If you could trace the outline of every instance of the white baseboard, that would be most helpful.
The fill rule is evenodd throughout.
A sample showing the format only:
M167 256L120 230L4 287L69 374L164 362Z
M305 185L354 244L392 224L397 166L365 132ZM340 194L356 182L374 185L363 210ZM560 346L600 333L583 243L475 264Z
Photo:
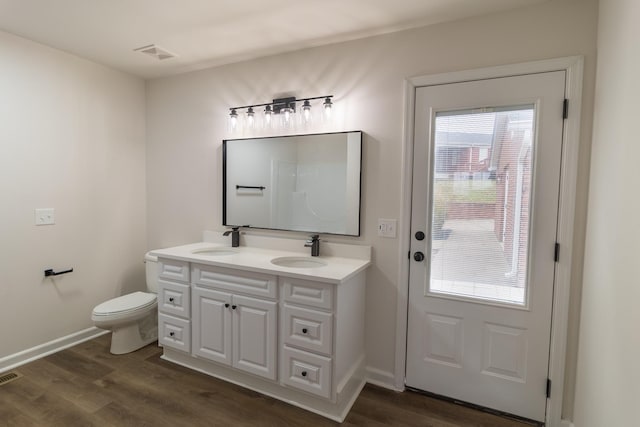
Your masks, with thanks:
M54 353L73 346L85 341L89 340L108 333L109 331L100 329L95 327L91 327L48 342L22 351L2 358L0 360L0 373L7 371Z
M567 420L561 420L560 427L575 427L573 423L571 421Z
M396 391L405 391L402 389L398 389L395 385L395 377L393 373L385 371L375 368L371 367L367 367L366 370L367 375L366 382L374 385Z

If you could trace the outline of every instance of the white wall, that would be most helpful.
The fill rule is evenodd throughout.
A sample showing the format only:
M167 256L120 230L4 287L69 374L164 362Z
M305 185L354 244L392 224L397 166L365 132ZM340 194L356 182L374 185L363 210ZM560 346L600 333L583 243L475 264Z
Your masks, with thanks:
M590 125L594 78L597 0L562 0L527 8L334 45L309 49L181 75L153 80L148 83L148 146L147 169L148 191L148 247L162 247L198 241L203 229L221 230L221 140L226 137L226 118L231 106L261 103L288 92L302 97L334 94L340 130L364 130L362 238L328 238L373 245L374 265L368 270L367 291L367 340L369 365L382 373L382 379L392 380L395 353L396 303L398 288L407 284L398 282L398 261L401 250L397 240L377 238L377 218L399 218L403 125L403 84L406 77L573 55L585 55L586 60L583 122L575 236L574 294L578 296L581 277L590 135ZM569 342L568 405L570 410L575 354L574 336ZM576 330L579 303L573 302L571 332Z
M127 291L144 287L144 270L142 261L145 248L145 88L142 80L0 31L0 299L3 303L0 312L0 358L93 326L90 317L92 308L98 303ZM34 208L55 207L56 225L35 227ZM74 267L74 272L52 280L43 278L44 268L64 269Z
M608 0L600 2L598 34L598 59L588 217L576 393L575 427L625 426L638 425L638 404L640 396L640 311L637 307L640 297L640 282L638 269L640 254L640 200L638 196L638 160L640 156L640 140L638 126L640 83L640 26L640 3L636 0Z

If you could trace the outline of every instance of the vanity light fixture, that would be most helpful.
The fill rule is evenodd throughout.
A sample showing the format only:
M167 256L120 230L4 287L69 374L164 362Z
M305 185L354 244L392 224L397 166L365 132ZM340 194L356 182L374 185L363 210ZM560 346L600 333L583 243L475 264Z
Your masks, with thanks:
M234 107L231 107L229 117L230 131L235 131L243 128L250 129L254 128L258 125L257 121L261 121L264 128L270 128L279 123L283 128L292 128L299 124L305 126L311 123L312 117L313 100L324 100L322 104L325 119L330 119L333 103L332 101L333 95L325 95L323 96L304 98L299 98L293 97L274 99L269 103L258 104ZM261 118L255 114L255 107L265 107ZM296 109L296 102L302 102L300 118L297 118ZM237 110L246 110L242 120L241 120ZM279 121L274 121L274 115L279 115Z

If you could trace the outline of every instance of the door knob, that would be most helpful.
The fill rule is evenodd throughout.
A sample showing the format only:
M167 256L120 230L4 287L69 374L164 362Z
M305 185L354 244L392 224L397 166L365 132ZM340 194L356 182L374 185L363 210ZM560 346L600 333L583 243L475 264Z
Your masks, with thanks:
M418 251L414 253L414 260L420 262L424 260L425 258L425 257L423 253Z

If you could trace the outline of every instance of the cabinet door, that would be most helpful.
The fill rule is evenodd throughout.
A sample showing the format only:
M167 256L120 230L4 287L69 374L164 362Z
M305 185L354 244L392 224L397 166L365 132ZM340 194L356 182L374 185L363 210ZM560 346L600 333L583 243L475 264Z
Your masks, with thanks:
M277 312L277 303L248 297L234 295L232 308L233 318L233 367L270 379L275 380L276 376Z
M231 294L195 287L192 290L192 355L201 357L224 364L231 365L231 349L232 344L231 329Z

